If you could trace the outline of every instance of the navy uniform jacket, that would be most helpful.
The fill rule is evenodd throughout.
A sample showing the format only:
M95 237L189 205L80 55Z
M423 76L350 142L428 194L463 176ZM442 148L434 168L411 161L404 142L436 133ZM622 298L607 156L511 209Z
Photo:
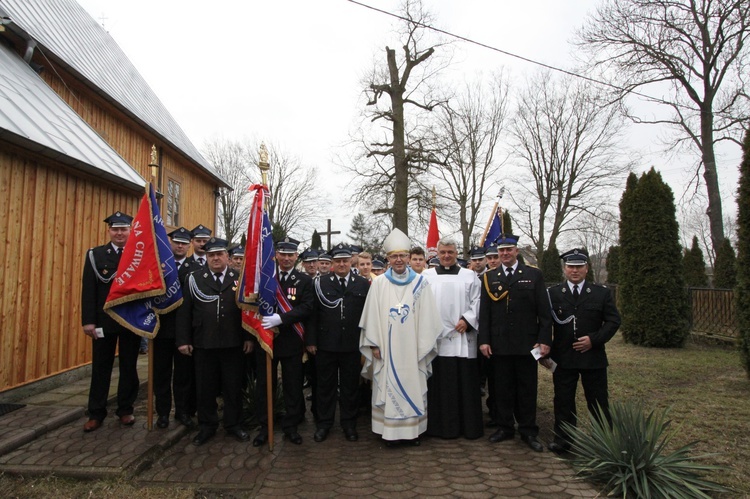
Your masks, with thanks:
M160 328L158 333L158 337L163 338L169 338L174 339L176 336L176 322L177 308L171 312L159 316L160 322ZM187 278L190 273L201 268L200 265L190 258L185 258L178 271L178 278L184 295L186 291Z
M282 286L282 293L286 296L292 307L290 311L285 313L280 310L276 310L283 322L279 327L279 334L274 337L274 357L287 357L304 354L304 343L292 326L296 322L306 323L313 311L315 299L312 280L310 276L293 268L288 275L286 281Z
M81 306L82 325L93 324L102 328L105 334L112 333L118 333L126 330L107 314L103 308L120 261L120 257L110 242L89 250L86 255L83 270L82 283ZM90 262L93 255L95 266Z
M359 324L370 285L368 280L358 275L349 274L345 293L341 288L338 276L333 273L328 275L316 278L320 290L320 294L316 291L313 314L307 324L306 337L306 346L316 346L319 350L334 352L359 352L360 332ZM326 307L325 302L330 304L343 297L343 310L341 304L333 308Z
M482 276L482 285L478 337L478 345L490 344L493 355L528 355L536 343L552 345L552 321L547 294L541 270L519 263L510 281L505 274L503 265L488 271ZM493 301L507 291L508 295L497 301Z
M194 265L193 270L197 269L198 268L203 267L207 268L207 263L208 261L207 254L203 257L205 261L205 262L202 266L200 263L197 259L197 255L194 254L186 258L186 261L190 261L191 265Z
M191 345L195 348L211 349L218 348L229 348L242 346L244 341L250 341L250 336L242 327L241 311L234 300L239 274L230 268L227 269L220 288L216 282L212 273L205 267L193 272L188 278L183 289L183 304L177 309L176 324L176 346Z
M577 330L574 337L573 321L563 325L554 323L554 338L550 356L560 367L570 369L587 369L606 368L608 363L604 344L614 336L620 325L621 319L609 289L586 281L576 305L566 282L548 289L553 310L559 320L563 320L575 314ZM576 337L589 336L593 347L585 353L576 352L572 345Z

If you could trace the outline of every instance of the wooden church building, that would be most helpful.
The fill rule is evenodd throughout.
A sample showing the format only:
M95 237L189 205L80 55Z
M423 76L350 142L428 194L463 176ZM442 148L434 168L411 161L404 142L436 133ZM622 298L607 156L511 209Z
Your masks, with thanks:
M216 227L216 191L228 185L198 151L107 32L75 0L1 0L0 5L0 238L0 388L0 392L90 363L92 342L82 332L80 313L81 277L86 249L108 241L105 217L119 209L135 216L146 180L151 178L150 163L152 145L156 145L158 169L156 187L164 196L159 203L167 227L205 225Z

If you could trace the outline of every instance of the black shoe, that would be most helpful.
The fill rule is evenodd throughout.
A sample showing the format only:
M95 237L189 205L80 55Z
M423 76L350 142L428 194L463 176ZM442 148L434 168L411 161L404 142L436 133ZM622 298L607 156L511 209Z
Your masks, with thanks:
M169 425L169 417L167 416L159 416L157 420L156 425L158 428L163 429L167 428Z
M286 437L290 440L289 441L296 445L300 445L302 443L302 439L301 435L297 432L296 431L293 431L289 432L285 432Z
M242 429L238 427L239 428L234 428L226 431L228 434L233 436L234 438L240 442L246 442L250 440L249 434Z
M496 421L492 420L490 420L484 425L488 428L497 428L499 425Z
M211 429L212 430L206 429L201 429L197 435L194 438L192 442L194 446L200 446L202 445L215 435L215 430Z
M261 431L253 440L252 445L255 447L260 447L264 445L267 441L268 437L268 435L266 431Z
M353 442L358 440L358 434L355 428L344 428L343 430L346 440Z
M558 455L564 454L569 452L571 448L570 444L561 444L557 442L551 442L548 446L549 450Z
M489 437L489 442L496 443L515 438L514 437L514 433L507 431L503 429L499 429Z
M323 428L319 428L314 434L314 441L317 442L323 442L327 438L329 431L329 429ZM290 439L291 441L291 437L290 435Z
M535 436L525 436L521 435L521 440L527 444L533 451L538 452L543 452L543 447L541 443L537 439Z
M196 425L192 418L189 415L185 414L175 414L175 420L189 429L193 429Z
M421 442L419 438L417 438L407 441L409 444L416 447L421 445Z

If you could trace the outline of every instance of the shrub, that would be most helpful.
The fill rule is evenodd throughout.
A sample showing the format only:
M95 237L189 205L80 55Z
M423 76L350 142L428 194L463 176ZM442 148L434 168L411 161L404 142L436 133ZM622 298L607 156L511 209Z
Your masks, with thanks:
M670 497L709 498L708 492L729 492L726 488L701 476L705 471L726 469L719 466L704 465L697 462L706 455L691 456L690 452L697 442L693 442L673 451L668 450L668 446L676 431L666 433L672 421L666 419L668 409L660 413L653 411L646 416L641 403L630 404L614 402L610 407L612 422L610 427L600 407L595 415L590 415L588 422L578 427L566 424L565 429L572 438L572 462L578 476L602 485L608 495L630 498Z

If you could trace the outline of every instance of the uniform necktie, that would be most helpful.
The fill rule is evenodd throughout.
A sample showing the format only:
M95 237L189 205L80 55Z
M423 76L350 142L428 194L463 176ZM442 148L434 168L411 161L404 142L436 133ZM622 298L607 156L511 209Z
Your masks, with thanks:
M507 274L508 277L512 277L513 273L513 269L512 267L508 267L506 270Z
M198 259L199 261L201 266L205 265L205 259L203 257L199 257Z
M286 283L287 277L287 271L281 271L281 278L280 282L283 284Z
M182 262L177 262L177 270L179 271L182 265Z
M218 272L214 273L216 283L220 285L222 284L221 278L222 274L221 272Z
M344 277L340 277L339 280L342 291L345 291L346 289L346 280Z
M574 301L578 301L580 295L578 285L576 284L574 284L573 289L573 295Z
M117 249L117 253L119 257L122 253L123 249L122 247L118 247Z

